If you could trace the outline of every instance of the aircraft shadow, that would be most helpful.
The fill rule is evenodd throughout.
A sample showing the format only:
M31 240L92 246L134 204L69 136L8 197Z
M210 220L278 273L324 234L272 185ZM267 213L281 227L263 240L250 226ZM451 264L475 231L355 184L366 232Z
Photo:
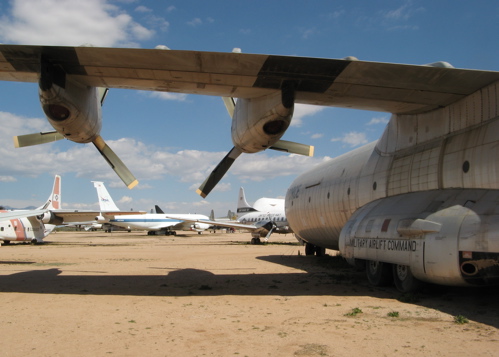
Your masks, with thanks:
M495 302L499 292L499 288L469 289L431 286L420 293L410 295L405 297L393 287L375 288L369 285L363 272L359 272L347 265L340 257L325 257L321 258L298 256L265 256L258 259L299 269L296 273L244 274L231 273L227 274L215 274L206 270L192 269L171 270L163 267L150 267L151 270L159 271L159 274L143 275L99 275L106 272L88 271L73 275L67 275L60 269L31 270L7 275L0 275L0 292L48 294L155 296L221 296L226 295L257 296L266 295L289 296L368 296L384 299L397 299L401 301L438 310L454 316L462 315L471 320L499 328L499 307ZM8 262L0 262L0 264L11 264ZM64 271L74 273L69 270Z
M421 290L416 293L400 293L394 286L384 287L372 287L368 282L364 271L358 271L347 263L343 258L330 256L321 257L277 256L264 256L257 258L270 262L304 270L310 273L321 271L329 276L333 282L355 286L358 295L381 297L385 294L400 301L430 308L455 316L462 315L469 319L499 328L499 306L496 302L499 295L499 286L493 287L482 287L472 288L441 286L430 284L424 285Z

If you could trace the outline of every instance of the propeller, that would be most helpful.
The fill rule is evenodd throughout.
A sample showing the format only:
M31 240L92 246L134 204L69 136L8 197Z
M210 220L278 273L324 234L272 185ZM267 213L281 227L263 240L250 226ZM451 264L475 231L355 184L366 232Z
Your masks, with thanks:
M64 139L64 136L56 131L52 131L48 132L43 132L31 134L16 136L13 139L15 148L25 147L30 146L53 142Z
M99 134L92 142L104 158L129 189L131 189L137 185L138 181L131 172L122 161L106 143Z
M196 191L198 194L204 198L207 196L223 177L237 158L241 155L242 151L234 146L230 152L226 155Z
M224 176L234 162L243 152L243 151L235 145L230 151L215 168L196 191L201 197L206 198L207 196ZM314 156L314 147L309 145L302 144L283 140L279 140L272 145L269 149L308 156ZM233 118L236 104L234 98L230 97L221 97L231 118Z
M272 223L272 227L269 231L264 239L265 242L268 242L270 236L274 230L274 229L277 228L276 224L274 222L270 222Z

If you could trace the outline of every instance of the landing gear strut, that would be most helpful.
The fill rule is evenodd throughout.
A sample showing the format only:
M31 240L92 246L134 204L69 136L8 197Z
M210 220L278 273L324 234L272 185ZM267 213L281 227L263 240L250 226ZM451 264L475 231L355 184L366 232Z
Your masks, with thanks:
M305 255L310 256L308 255L324 256L326 251L326 249L322 247L317 246L310 243L305 243Z

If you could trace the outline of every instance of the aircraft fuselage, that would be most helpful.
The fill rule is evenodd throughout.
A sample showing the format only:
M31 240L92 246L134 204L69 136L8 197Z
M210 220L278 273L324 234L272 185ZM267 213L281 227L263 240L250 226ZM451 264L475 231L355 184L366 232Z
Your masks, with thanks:
M393 264L397 269L408 267L418 280L450 285L488 284L499 280L499 165L495 159L499 153L498 83L494 83L463 99L446 107L425 113L393 115L380 140L326 162L301 175L291 184L286 196L286 215L294 232L305 241L324 248L337 249L352 263L358 260Z
M34 241L41 242L48 234L45 225L35 217L29 217L27 218L22 218L0 221L0 240L9 242L12 241ZM5 211L0 211L1 212L7 212Z

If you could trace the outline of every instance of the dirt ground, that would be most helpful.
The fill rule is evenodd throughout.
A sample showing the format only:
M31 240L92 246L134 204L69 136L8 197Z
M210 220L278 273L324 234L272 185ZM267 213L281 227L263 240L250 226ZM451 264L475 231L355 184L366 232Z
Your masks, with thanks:
M498 289L471 289L440 287L429 287L420 293L401 295L394 287L374 288L369 286L363 274L350 268L330 250L331 256L321 258L304 256L304 247L298 245L293 236L273 235L271 245L249 245L249 233L183 233L176 236L148 236L144 233L58 232L47 237L46 244L33 246L21 244L0 247L0 343L2 356L312 356L497 356L499 345L499 318Z

